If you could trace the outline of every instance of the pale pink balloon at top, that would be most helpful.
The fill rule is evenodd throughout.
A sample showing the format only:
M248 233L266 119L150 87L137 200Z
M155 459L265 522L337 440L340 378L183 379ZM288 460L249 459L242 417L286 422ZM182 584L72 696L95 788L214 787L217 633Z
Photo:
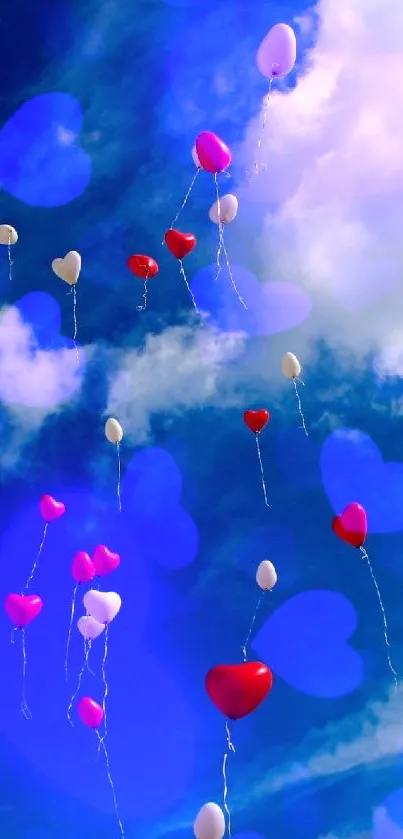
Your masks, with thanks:
M40 513L46 523L50 523L58 519L64 515L66 509L64 503L58 501L51 496L46 494L41 497L39 504Z
M98 545L95 550L92 556L92 561L94 565L96 576L105 576L117 569L120 564L120 555L112 551L105 545Z
M197 157L199 161L200 167L209 172L217 174L227 169L231 162L232 156L229 147L215 134L209 131L205 131L198 135L195 145Z
M79 702L77 708L78 714L83 724L90 728L95 729L100 726L104 718L104 712L101 706L90 697L83 697Z
M22 629L29 625L41 612L43 605L41 597L34 595L23 595L14 593L7 596L4 604L6 613L16 628Z
M90 582L94 579L96 572L94 563L89 554L83 551L79 551L73 558L71 569L72 576L76 583L80 584Z
M257 65L262 75L271 80L283 78L289 74L295 65L296 57L296 39L295 34L291 27L283 23L279 23L272 27L261 43L257 53Z

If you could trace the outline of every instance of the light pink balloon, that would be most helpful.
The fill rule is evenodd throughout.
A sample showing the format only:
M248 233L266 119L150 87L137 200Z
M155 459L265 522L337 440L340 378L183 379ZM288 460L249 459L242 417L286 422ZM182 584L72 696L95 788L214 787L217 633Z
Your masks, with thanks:
M92 641L99 637L105 629L105 625L100 623L94 618L90 615L79 617L77 622L77 626L82 636L87 640Z
M217 174L227 169L231 162L232 157L229 147L216 135L212 132L206 131L198 135L195 145L196 149L196 153L200 163L201 168L214 174Z
M95 729L99 727L104 718L104 713L102 707L90 697L83 697L79 702L77 708L78 714L83 724L90 728Z
M89 590L84 596L83 603L87 613L100 623L107 626L116 616L120 610L121 606L121 597L115 592L103 592L96 590Z
M261 43L257 53L257 65L262 75L271 80L276 79L283 78L288 75L295 65L296 57L296 39L295 34L291 27L283 23L279 23L272 27Z

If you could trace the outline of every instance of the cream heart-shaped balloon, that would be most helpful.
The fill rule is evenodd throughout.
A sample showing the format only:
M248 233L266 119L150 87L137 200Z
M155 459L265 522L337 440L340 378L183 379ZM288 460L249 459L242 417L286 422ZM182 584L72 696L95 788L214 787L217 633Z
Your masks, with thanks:
M84 596L83 601L84 606L88 614L101 624L106 625L110 623L116 616L120 610L121 606L121 597L115 592L103 592L96 590L88 590Z
M77 622L77 626L81 634L86 640L90 641L94 640L101 635L105 628L105 625L100 623L94 618L90 615L86 615L79 618Z
M62 258L55 258L52 262L52 270L57 276L68 284L72 286L77 283L81 269L81 257L79 253L75 251L70 251Z
M18 234L14 227L8 224L0 224L0 245L14 245L18 240Z

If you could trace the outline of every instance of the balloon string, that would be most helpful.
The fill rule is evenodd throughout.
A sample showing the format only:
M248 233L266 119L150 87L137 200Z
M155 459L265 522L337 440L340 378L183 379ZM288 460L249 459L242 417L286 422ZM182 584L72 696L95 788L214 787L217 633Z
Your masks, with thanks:
M184 281L192 301L195 311L199 314L200 314L198 310L197 306L193 293L191 289L184 269L182 260L180 258L179 262L181 275Z
M389 668L393 676L396 690L398 687L398 674L393 666L389 652L390 645L388 637L388 628L386 614L377 581L373 569L371 562L365 548L361 545L360 551L364 560L366 560L377 595L382 616L383 621L384 637L386 648L387 659Z
M226 734L227 748L223 758L222 772L223 778L223 805L228 817L228 834L231 839L231 814L228 806L227 799L228 795L227 774L227 763L228 757L230 752L235 752L235 747L231 740L231 733L228 721L226 721L225 726Z
M255 434L255 437L259 462L261 474L262 487L263 491L265 505L270 509L270 505L268 502L266 486L265 481L264 472L261 454L260 449L258 434Z
M65 675L66 683L68 683L68 661L70 642L71 638L72 626L74 617L76 597L79 583L77 583L74 588L73 593L71 607L70 620L67 638L66 648L65 663Z
M99 754L101 747L104 753L106 766L107 775L110 786L112 793L115 812L121 835L124 839L124 831L121 819L116 795L113 781L110 769L109 758L106 746L104 740L96 729L96 734L99 742L98 747L98 754Z
M136 307L137 311L144 311L147 307L147 290L148 292L147 284L148 276L144 279L143 296L142 294L143 300L143 304Z
M218 183L218 177L216 172L214 176L216 194L216 198L218 218L219 242L216 261L217 269L215 280L217 280L223 268L221 264L221 253L225 254L224 255L226 265L231 284L241 304L247 309L247 307L243 299L238 290L233 276L229 259L225 244L224 235L224 225L221 219L221 207Z
M26 697L26 674L27 660L26 651L25 634L25 630L23 627L21 634L22 640L22 676L21 699L21 712L25 718L25 719L30 720L32 719L32 714L27 704Z
M120 448L120 444L118 441L117 446L117 466L118 470L117 491L117 495L119 511L120 513L122 512L121 493L121 463Z
M103 699L102 704L103 714L104 728L104 732L99 744L98 753L101 745L107 736L107 725L106 706L106 702L108 694L108 685L106 677L106 666L108 651L108 631L109 627L108 624L105 626L104 645L104 651L102 663L102 677L104 689Z
M12 275L12 270L13 262L11 256L11 231L9 231L9 235L7 251L8 255L9 275L9 281L11 282L13 278Z
M170 229L172 229L177 221L185 206L186 205L195 184L197 178L202 167L198 167L192 179L188 189L180 207L178 211L172 221L170 225ZM165 244L164 239L162 242L163 246Z
M71 711L75 700L80 690L81 686L82 679L87 665L88 656L85 654L85 659L83 664L79 673L76 689L71 698L67 711L67 718L71 726L74 727L74 723L71 717ZM84 649L86 652L86 643L84 639Z
M79 351L76 343L77 335L77 302L76 285L74 284L72 289L73 297L73 323L74 327L73 338L73 343L76 354L77 362L78 364L80 361Z
M27 593L30 584L35 574L38 563L43 549L46 538L48 526L48 522L46 522L45 525L42 538L37 555L33 565L29 576L25 585L25 587L22 593L23 597Z
M297 381L294 377L293 382L296 396L298 404L298 408L299 412L302 422L302 427L306 436L309 436L308 433L306 426L304 415L302 410L302 406L300 397L297 384ZM297 380L301 382L300 383L304 386L304 384L301 380Z
M259 167L259 159L262 144L266 128L270 101L272 89L273 79L270 79L269 89L268 92L264 98L264 102L263 107L261 113L261 124L260 135L256 146L255 153L254 172L257 176L261 170L262 171L267 167L260 165Z
M243 659L245 663L247 660L247 649L249 645L252 633L257 616L262 602L263 597L266 592L262 591L259 597L249 628L244 644L241 648L243 655Z
M90 668L89 663L89 656L91 651L92 645L92 641L86 637L85 636L84 641L85 666L88 672L93 676L95 676L95 675L94 671Z

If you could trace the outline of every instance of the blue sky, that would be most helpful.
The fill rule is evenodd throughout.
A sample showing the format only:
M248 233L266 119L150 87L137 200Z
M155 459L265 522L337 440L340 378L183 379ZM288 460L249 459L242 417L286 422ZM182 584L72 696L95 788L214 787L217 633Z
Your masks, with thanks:
M224 721L205 696L204 676L212 665L241 662L241 648L257 603L256 567L269 558L278 570L278 584L259 609L249 652L273 669L274 686L264 705L233 728L236 751L227 770L234 839L353 839L400 839L403 826L401 703L387 667L381 615L368 569L354 550L336 540L329 523L351 501L361 502L368 513L368 549L385 605L394 665L402 673L400 585L403 576L401 422L402 335L400 325L402 130L398 107L403 20L391 0L321 0L316 7L261 0L150 0L38 4L33 10L20 0L1 14L0 43L7 93L1 99L0 176L3 221L18 229L10 280L7 247L0 251L0 431L2 597L22 588L42 537L38 498L48 492L66 503L66 516L51 525L34 582L44 602L43 613L27 631L27 695L34 718L28 722L20 715L21 647L10 643L10 624L4 613L0 641L4 677L0 701L0 826L7 839L110 839L119 835L104 767L91 732L67 724L66 711L83 659L81 639L73 626L70 660L71 684L64 684L64 660L73 587L69 566L75 553L103 543L121 555L121 566L106 582L122 596L122 609L110 628L107 671L110 762L127 838L180 839L191 835L194 816L206 800L222 804L221 764L225 745ZM195 173L190 150L202 130L214 130L232 147L233 162L219 189L239 196L239 215L224 233L233 275L249 307L245 313L232 290L226 270L215 283L217 230L207 216L216 195L212 175L200 174L177 226L196 235L199 242L184 264L203 318L196 317L175 262L160 242ZM257 47L269 28L281 20L295 27L299 53L293 74L273 92L262 150L265 167L257 178L248 177L260 128L260 106L268 87L254 63ZM72 295L51 272L51 260L73 249L82 253L82 269L77 288L79 365L72 344ZM255 443L242 418L245 409L264 407L272 414L259 440L270 507L264 505ZM130 253L147 253L159 262L159 274L149 283L147 311L139 313L143 285L125 267ZM300 394L310 436L303 435L293 385L281 377L281 357L287 350L297 354L303 366ZM117 512L117 454L104 438L104 422L112 414L122 423L122 513ZM101 696L102 639L91 652L94 676L86 671L83 690L97 698Z

